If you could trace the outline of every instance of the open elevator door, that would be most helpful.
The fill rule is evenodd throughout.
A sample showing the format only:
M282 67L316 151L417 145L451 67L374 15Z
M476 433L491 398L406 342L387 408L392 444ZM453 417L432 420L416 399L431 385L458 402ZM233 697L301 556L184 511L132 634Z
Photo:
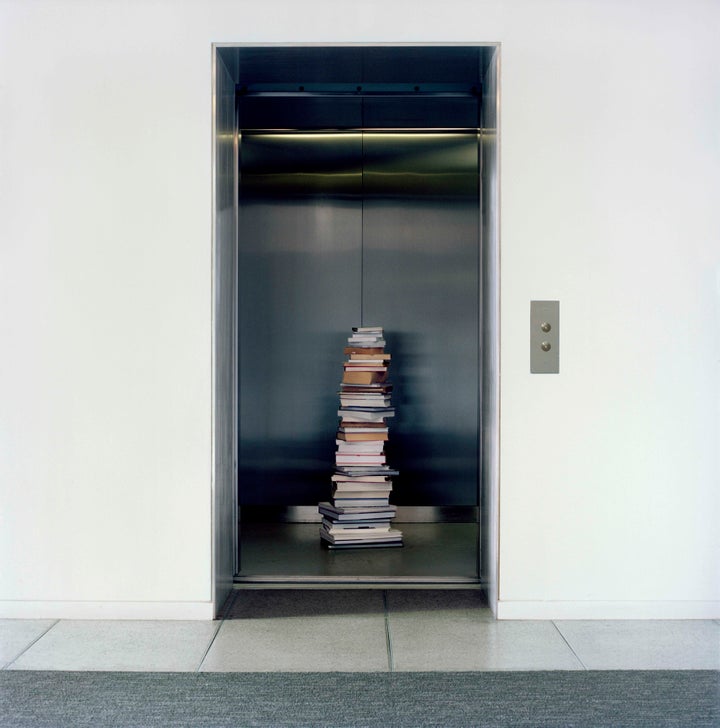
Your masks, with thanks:
M479 585L479 559L480 530L481 250L479 95L469 80L459 85L430 84L426 95L415 86L411 100L404 86L385 84L355 95L337 86L285 93L276 85L239 83L238 217L238 425L239 583L285 584L314 583ZM344 341L353 325L384 325L392 364L396 416L391 422L387 461L401 473L392 484L404 548L330 552L319 544L317 502L328 499L334 459L338 384L341 377ZM482 49L453 49L454 57L466 50L471 67ZM366 73L372 48L361 48ZM379 54L387 61L389 48Z

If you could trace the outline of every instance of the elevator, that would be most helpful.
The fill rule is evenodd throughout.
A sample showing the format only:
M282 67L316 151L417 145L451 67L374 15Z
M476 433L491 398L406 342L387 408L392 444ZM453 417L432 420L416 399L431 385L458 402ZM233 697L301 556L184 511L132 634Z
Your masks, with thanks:
M216 553L231 562L235 585L486 586L492 571L492 445L493 439L497 277L496 46L234 46L217 48L215 193ZM352 326L383 326L392 363L394 417L386 450L389 464L401 473L393 480L393 499L406 545L401 549L327 551L318 538L317 502L328 500L334 460L338 394L345 342Z

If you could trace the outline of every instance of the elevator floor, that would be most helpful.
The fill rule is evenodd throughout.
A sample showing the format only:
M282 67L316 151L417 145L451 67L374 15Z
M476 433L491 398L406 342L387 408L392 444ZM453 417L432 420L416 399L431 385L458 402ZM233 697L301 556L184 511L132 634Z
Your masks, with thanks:
M240 527L240 572L235 581L243 583L321 582L340 583L383 583L478 584L478 525L474 523L394 523L403 533L404 546L400 548L351 549L338 551L328 550L320 542L318 523L242 523Z

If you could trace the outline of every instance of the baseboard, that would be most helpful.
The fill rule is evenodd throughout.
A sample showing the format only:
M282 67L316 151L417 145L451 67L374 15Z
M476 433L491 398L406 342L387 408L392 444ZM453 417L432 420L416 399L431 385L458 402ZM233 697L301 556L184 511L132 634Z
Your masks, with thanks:
M214 606L212 602L122 602L88 601L8 601L0 601L0 618L21 619L135 619L164 620L212 620L214 616Z
M720 619L720 601L511 601L499 600L497 604L497 618L501 620L562 620L583 619L602 620L627 619Z

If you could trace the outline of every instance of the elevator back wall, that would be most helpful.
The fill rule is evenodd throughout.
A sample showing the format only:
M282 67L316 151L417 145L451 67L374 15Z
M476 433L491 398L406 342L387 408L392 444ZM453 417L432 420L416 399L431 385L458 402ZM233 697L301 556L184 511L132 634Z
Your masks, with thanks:
M241 147L239 234L240 478L241 505L311 504L327 498L334 454L338 384L342 373L343 345L352 325L382 325L386 329L397 415L390 423L393 433L388 450L389 461L401 471L393 494L399 505L478 505L478 388L479 272L478 141L476 133L341 133L243 134Z

